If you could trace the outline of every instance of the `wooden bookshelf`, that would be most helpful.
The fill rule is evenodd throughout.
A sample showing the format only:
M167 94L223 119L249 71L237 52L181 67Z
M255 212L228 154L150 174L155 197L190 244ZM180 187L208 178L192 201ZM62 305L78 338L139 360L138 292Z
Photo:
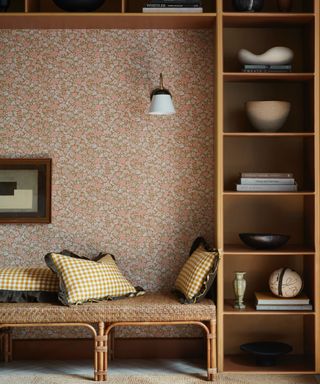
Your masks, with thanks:
M142 14L143 0L116 0L108 1L94 13L67 13L55 6L52 0L12 0L8 12L0 14L0 29L211 29L215 31L215 68L216 78L215 97L215 138L216 246L221 250L222 260L219 267L217 281L217 296L218 370L227 372L288 373L320 373L320 264L319 260L320 242L320 169L319 164L320 122L319 106L320 54L320 2L316 0L295 0L291 13L278 13L275 0L265 1L265 10L259 13L242 13L233 11L232 0L203 0L204 14ZM304 276L306 292L310 297L315 310L309 312L256 312L252 303L252 295L255 290L266 289L268 277L271 271L284 265L293 267ZM293 73L242 73L236 56L240 48L261 52L275 45L289 46L295 53ZM288 121L283 129L276 133L262 133L254 131L246 118L243 106L247 100L282 99L291 101L292 109ZM240 171L270 172L293 171L300 187L297 193L279 192L235 192L234 185ZM275 339L293 344L294 351L276 366L267 368L257 367L250 357L240 352L240 343ZM260 232L289 233L291 237L288 244L280 249L269 251L252 250L244 246L238 236L239 232ZM240 268L247 271L247 309L241 313L232 308L232 283L233 273Z

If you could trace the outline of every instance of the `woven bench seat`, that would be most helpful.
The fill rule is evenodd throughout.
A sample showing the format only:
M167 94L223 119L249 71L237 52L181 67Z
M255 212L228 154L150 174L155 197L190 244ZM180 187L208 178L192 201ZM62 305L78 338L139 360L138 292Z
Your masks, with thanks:
M216 370L216 307L212 300L206 299L196 304L181 304L173 294L148 293L142 296L111 301L103 301L95 303L89 303L67 307L59 304L45 303L0 303L0 330L3 359L9 362L12 358L12 340L10 329L15 328L46 326L47 327L84 327L92 332L94 340L94 380L107 380L108 357L113 349L113 331L115 327L136 326L154 326L191 324L201 327L207 340L207 368L209 380L213 380ZM98 324L98 331L91 325Z
M0 303L0 323L20 324L34 322L44 323L61 322L78 322L95 323L100 321L109 322L134 321L168 321L191 320L197 320L201 321L210 320L215 318L215 305L211 300L206 299L196 305L179 303L176 297L171 294L147 294L134 298L127 298L119 300L90 303L68 307L57 304L41 303Z

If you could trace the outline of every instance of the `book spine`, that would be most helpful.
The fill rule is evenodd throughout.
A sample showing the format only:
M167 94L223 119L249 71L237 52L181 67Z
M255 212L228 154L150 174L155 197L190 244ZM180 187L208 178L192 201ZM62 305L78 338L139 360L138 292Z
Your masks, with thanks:
M312 306L313 305L256 305L256 310L261 311L265 310L272 311L309 311L313 309Z
M198 8L201 6L199 5L189 5L167 4L147 4L146 7L149 8Z
M277 184L284 185L291 185L295 184L295 179L293 178L241 178L240 181L240 183L245 185L250 184L265 184L269 185L269 184L273 185L274 184L279 185Z
M286 185L280 184L276 185L268 184L270 185L260 184L250 184L244 185L240 184L236 184L236 190L245 192L248 191L253 191L274 192L293 192L297 191L297 185Z
M308 305L310 304L310 300L308 299L296 300L294 299L290 300L282 299L276 300L260 299L262 300L257 300L257 305L299 305Z
M201 4L201 0L149 0L148 3L149 4L183 4L190 5L197 4Z
M143 13L201 13L203 12L203 8L201 7L189 7L185 8L183 7L175 8L169 7L171 8L166 7L156 8L150 8L144 7L142 10Z
M292 69L292 65L273 65L255 64L245 64L244 66L243 64L243 69L264 69L269 70L267 69L274 70L281 70L279 69L286 70L290 70Z
M286 69L247 69L243 68L241 71L241 72L246 73L287 73L292 72L292 70Z
M245 172L241 173L241 178L293 178L293 173L266 173L268 172L256 173Z

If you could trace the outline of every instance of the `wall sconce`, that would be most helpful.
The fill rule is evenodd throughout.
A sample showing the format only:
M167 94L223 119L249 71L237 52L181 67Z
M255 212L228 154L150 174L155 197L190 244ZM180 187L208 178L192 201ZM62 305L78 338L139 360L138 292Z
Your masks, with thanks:
M160 74L160 86L152 91L150 96L151 102L150 106L149 111L148 113L152 115L170 115L175 113L175 109L172 101L172 97L171 94L167 88L166 90L163 86L163 76L161 72Z

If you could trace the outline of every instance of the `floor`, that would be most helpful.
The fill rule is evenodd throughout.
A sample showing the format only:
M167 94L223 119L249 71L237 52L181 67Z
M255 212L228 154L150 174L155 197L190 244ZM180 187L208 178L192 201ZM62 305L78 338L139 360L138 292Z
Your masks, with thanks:
M197 360L171 360L163 359L133 360L135 359L125 360L118 359L110 362L109 371L110 375L122 375L126 376L130 375L175 374L179 373L202 374L206 374L205 367L203 361ZM44 361L14 361L7 364L0 362L0 375L34 375L41 374L62 375L72 373L80 377L92 377L93 372L92 361L88 360L72 361Z

